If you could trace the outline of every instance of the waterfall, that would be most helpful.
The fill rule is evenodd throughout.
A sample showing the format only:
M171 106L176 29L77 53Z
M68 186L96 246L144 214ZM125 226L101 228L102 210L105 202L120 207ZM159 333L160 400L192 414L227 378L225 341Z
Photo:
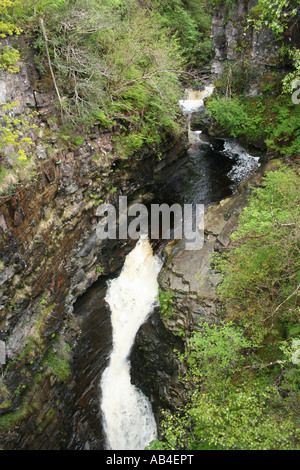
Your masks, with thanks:
M131 384L130 377L130 365L128 358L138 330L150 314L158 296L158 287L157 276L161 268L161 260L153 254L148 238L141 238L126 258L124 265L119 277L110 282L106 296L106 300L110 306L113 335L113 346L109 364L102 376L101 383L102 396L101 407L103 415L103 423L107 441L107 448L113 450L142 450L153 440L157 437L156 424L149 401L138 388Z
M193 113L197 113L205 110L204 99L212 94L214 90L214 86L215 85L211 84L204 87L200 90L186 89L184 99L179 100L179 104L186 118L188 131L188 140L190 144L198 143L201 141L200 137L201 131L191 131L190 125L191 117Z
M196 148L200 144L208 144L214 150L209 138L206 142L201 130L191 130L191 118L193 114L205 114L205 106L204 102L205 98L211 96L214 90L214 84L209 85L205 86L200 90L186 89L184 99L179 100L179 104L186 119L188 132L188 140L190 145ZM234 139L229 138L225 139L219 138L224 141L224 149L221 151L225 156L233 161L232 169L226 174L232 181L231 189L235 190L236 186L244 179L248 177L252 172L260 166L259 158L248 154L244 148Z
M214 90L214 86L215 85L211 84L206 86L201 90L197 90L187 89L185 92L185 96L183 100L179 100L179 104L185 114L189 114L193 112L199 111L204 105L204 99L212 94Z

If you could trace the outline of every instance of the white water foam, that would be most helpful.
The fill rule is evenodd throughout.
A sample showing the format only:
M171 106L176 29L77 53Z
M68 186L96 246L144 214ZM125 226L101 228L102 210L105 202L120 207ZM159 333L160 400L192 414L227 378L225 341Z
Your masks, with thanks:
M215 86L211 84L207 86L202 90L196 90L186 89L186 98L182 100L179 100L179 105L182 109L184 114L190 114L199 111L204 105L204 99L212 94Z
M248 154L245 149L238 144L235 140L225 140L224 143L224 148L223 152L227 157L232 158L237 158L237 162L232 168L228 175L234 183L240 183L243 179L247 177L256 169L260 166L259 157L255 157Z
M155 304L158 294L158 286L157 277L161 267L161 260L153 254L149 240L145 238L139 240L135 247L126 258L122 271L118 278L110 282L106 297L106 301L110 304L113 333L113 348L108 366L103 374L101 382L102 396L101 407L103 414L103 423L107 441L107 449L116 450L142 450L153 440L157 437L156 425L149 400L139 389L131 384L130 377L130 365L128 358L138 330L150 314Z

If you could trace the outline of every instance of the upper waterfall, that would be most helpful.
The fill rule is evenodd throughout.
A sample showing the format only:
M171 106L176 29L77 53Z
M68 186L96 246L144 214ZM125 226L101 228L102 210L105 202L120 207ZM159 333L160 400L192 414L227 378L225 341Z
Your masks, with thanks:
M202 89L195 90L191 89L186 89L184 99L179 100L179 104L185 114L189 114L198 111L204 104L204 99L212 94L214 90L214 86L215 85L211 84L206 86Z

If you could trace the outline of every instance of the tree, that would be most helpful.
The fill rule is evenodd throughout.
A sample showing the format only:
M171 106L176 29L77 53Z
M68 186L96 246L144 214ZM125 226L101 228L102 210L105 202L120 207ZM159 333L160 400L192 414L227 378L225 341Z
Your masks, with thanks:
M251 15L248 21L253 25L255 29L260 29L264 26L266 26L273 30L277 34L283 33L288 27L293 29L299 21L299 16L298 16L300 8L298 0L258 0L257 5L252 8Z
M47 30L48 59L56 73L56 81L63 109L72 120L87 127L97 124L110 129L118 123L120 131L119 144L120 154L130 155L144 144L154 145L160 141L163 132L178 132L177 119L179 115L178 101L180 89L178 79L182 63L181 54L178 43L164 26L157 12L141 8L137 2L130 2L106 0L100 3L90 0L79 0L74 3L61 7L44 20ZM44 45L41 41L40 46L43 51Z
M276 171L268 172L264 178L264 186L255 190L249 201L249 206L244 209L241 215L238 228L232 236L232 246L227 256L216 256L216 269L220 270L223 280L218 289L219 297L224 301L228 313L234 318L242 318L250 331L255 332L256 341L262 340L265 335L271 334L275 337L290 322L299 322L299 308L297 302L300 281L299 264L299 240L298 236L300 215L299 202L299 196L300 178L298 170L283 166Z
M290 409L290 400L286 407L280 394L276 382L272 383L265 372L272 364L259 364L253 354L253 345L245 336L245 332L231 322L223 323L219 325L210 325L204 322L200 325L200 331L194 333L184 354L180 356L182 371L181 380L186 383L187 395L185 405L175 413L165 411L162 423L162 439L151 444L150 449L186 450L190 449L260 450L283 449L299 449L299 428L297 431L297 409ZM285 356L280 364L289 365L290 356ZM290 371L281 368L282 376ZM299 386L299 370L298 372L298 388Z

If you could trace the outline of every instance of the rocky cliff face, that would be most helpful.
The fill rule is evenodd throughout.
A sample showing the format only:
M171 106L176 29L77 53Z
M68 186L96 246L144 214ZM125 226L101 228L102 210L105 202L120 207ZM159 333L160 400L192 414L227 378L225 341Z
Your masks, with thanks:
M36 173L27 183L0 197L0 257L2 261L0 276L0 339L5 345L7 363L2 365L0 388L0 447L4 449L21 449L102 448L97 386L110 344L109 312L105 311L101 285L121 267L130 244L117 240L99 241L95 232L97 223L96 210L101 201L116 203L118 194L125 194L133 199L148 190L157 175L167 179L171 167L175 172L182 146L169 142L163 150L165 157L159 163L148 148L138 159L120 161L115 158L111 135L93 128L78 146L62 133L54 110L52 89L37 76L29 49L17 75L0 73L0 102L19 101L14 111L16 116L38 110L35 120L37 128L28 131L34 143L32 151L37 162ZM206 215L204 248L198 252L173 251L172 246L166 248L167 262L160 276L161 287L174 290L174 316L161 321L158 310L140 330L132 355L133 379L151 398L157 413L162 405L171 408L180 403L183 392L178 384L178 368L173 348L183 348L182 331L190 332L197 327L199 320L218 321L224 314L213 289L219 280L211 271L211 255L217 249L226 249L239 214L245 202L245 192L258 182L252 182L234 197L210 208ZM229 15L225 8L220 7L213 20L212 35L216 54L212 72L219 77L225 63L239 60L241 47L252 63L266 70L273 67L277 49L268 33L244 33L242 25L252 3L246 0L239 2L239 7ZM99 330L89 313L100 306ZM250 93L256 93L257 84L254 80ZM105 358L99 367L99 356Z
M120 161L116 158L110 134L94 128L77 143L68 136L62 134L53 103L54 98L51 86L41 80L34 67L30 49L26 49L18 74L0 73L0 102L7 103L17 100L18 104L12 111L15 117L37 111L38 115L34 118L35 128L29 129L27 135L34 141L31 150L36 163L34 174L8 189L0 197L0 257L1 261L0 284L0 338L6 354L0 385L0 447L7 449L49 449L60 448L66 440L66 402L71 403L74 396L75 379L71 364L81 332L82 317L74 314L74 303L94 283L119 269L130 246L123 240L99 240L96 235L97 218L96 209L102 201L116 203L119 194L135 198L139 190L145 191L154 180L154 174L167 165L168 158L163 158L158 166L156 157L150 149L144 149L136 159ZM174 161L179 156L182 148L169 141L163 150L165 157L168 153Z
M223 71L224 63L228 61L232 63L241 60L248 60L258 71L274 67L278 60L278 44L276 43L274 34L267 28L257 31L251 27L247 28L247 19L252 7L257 4L257 0L241 0L237 5L229 9L225 4L217 10L213 18L212 25L212 30L213 48L215 53L215 57L212 66L212 72L218 75Z
M173 301L173 315L163 320L169 329L178 335L182 332L189 334L199 328L199 322L217 323L224 318L225 313L216 293L216 288L220 281L213 267L213 256L215 252L223 252L229 249L230 243L230 236L237 227L240 214L248 202L248 197L254 188L260 186L263 173L276 167L277 159L261 166L259 170L240 184L236 193L231 197L222 200L217 204L212 205L206 209L204 217L204 243L201 249L193 251L182 249L178 250L175 242L167 247L167 258L159 277L160 286L165 290L170 290L174 292Z
M212 74L215 78L219 78L226 66L234 67L243 62L247 62L251 76L250 86L247 92L248 96L255 96L259 93L262 75L274 72L279 73L286 65L283 57L279 55L279 51L282 44L299 47L300 43L299 25L295 25L284 33L281 38L276 37L274 33L266 26L259 30L255 30L247 20L249 16L251 9L257 4L257 0L241 0L231 7L229 7L225 4L217 8L213 17L212 24L212 39L215 56L213 61L211 70Z

